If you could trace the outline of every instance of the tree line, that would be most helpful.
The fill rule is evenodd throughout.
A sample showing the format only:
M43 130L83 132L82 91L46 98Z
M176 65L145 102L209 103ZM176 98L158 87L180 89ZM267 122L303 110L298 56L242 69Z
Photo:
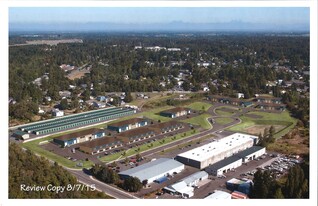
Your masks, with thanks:
M9 198L16 199L60 199L79 198L92 199L96 198L109 199L111 197L102 192L99 192L95 190L81 185L74 176L57 164L51 164L48 160L43 157L38 157L28 150L24 151L20 146L14 143L10 143L9 148ZM56 186L65 186L72 185L70 186L79 185L83 189L59 192L60 193L53 192L46 189L38 191L26 191L21 189L21 185L30 186L46 186L51 185Z

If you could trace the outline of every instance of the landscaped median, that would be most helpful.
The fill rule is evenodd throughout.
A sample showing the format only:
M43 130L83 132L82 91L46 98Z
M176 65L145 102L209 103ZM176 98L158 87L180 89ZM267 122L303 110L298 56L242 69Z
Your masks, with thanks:
M205 111L209 111L208 110L212 105L212 104L204 102L195 102L188 105L185 105L186 108L188 108L199 111L201 110Z
M220 124L221 125L225 125L230 123L234 121L232 118L228 117L221 117L217 118L214 118L216 123Z
M199 126L205 129L211 129L212 127L212 125L206 120L211 117L211 115L206 113L202 113L204 114L198 115L198 116L183 120L181 121L184 122Z
M237 111L238 113L240 109L236 107L228 106L219 106L221 107L217 107L215 110L215 113L220 116L231 116L237 113Z
M278 129L275 134L275 138L278 138L284 135L290 131L296 124L297 120L295 118L291 117L288 111L285 111L280 113L258 112L250 112L246 114L248 115L243 115L239 118L243 121L239 124L229 128L228 130L238 132L242 132L251 133L250 131L254 126L254 131L257 136L259 132L263 133L264 132L264 128L272 125ZM255 118L254 118L250 116L255 115ZM264 127L260 127L260 125L262 126Z
M115 160L123 158L134 155L138 153L144 152L148 150L154 149L158 147L163 146L172 142L175 141L185 138L198 133L197 129L193 129L186 132L181 133L176 135L163 138L159 140L154 141L150 143L144 144L137 147L132 148L126 151L124 155L121 154L123 154L122 152L106 156L100 158L98 159L104 162L111 162Z

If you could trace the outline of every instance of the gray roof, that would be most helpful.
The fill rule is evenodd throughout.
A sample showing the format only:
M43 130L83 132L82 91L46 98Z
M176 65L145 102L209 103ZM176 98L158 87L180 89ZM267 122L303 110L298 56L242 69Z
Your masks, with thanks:
M182 181L183 181L188 185L193 182L203 177L208 175L208 173L204 171L200 171L198 172L197 172L181 180Z
M141 181L152 178L152 177L157 176L161 174L164 174L169 171L173 169L178 167L183 166L183 164L169 158L161 158L154 161L150 162L144 164L128 170L120 172L119 175L125 175L139 178L140 180Z
M249 148L236 154L236 156L240 157L242 158L254 153L264 148L265 147L257 146L253 146Z
M209 172L209 171L213 170L217 170L226 166L238 160L256 152L264 148L264 147L257 146L253 146L232 156L218 162L206 168L205 171Z
M241 159L242 158L235 155L230 157L229 157L214 164L206 168L205 171L207 171L209 174L209 171L213 170L217 170L226 166Z

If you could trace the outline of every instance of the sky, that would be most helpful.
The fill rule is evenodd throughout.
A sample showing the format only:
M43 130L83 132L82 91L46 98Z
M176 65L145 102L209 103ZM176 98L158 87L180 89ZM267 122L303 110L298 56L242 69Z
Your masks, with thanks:
M69 29L72 29L70 24L75 24L79 28L78 24L99 23L106 22L116 24L165 24L173 22L179 22L191 24L207 24L239 23L243 23L271 25L276 27L285 26L301 25L309 27L309 8L299 7L222 7L203 7L199 8L193 7L188 8L180 7L153 7L141 8L131 7L127 8L123 7L117 7L113 8L107 7L102 8L88 7L83 8L55 7L11 7L9 10L9 26L16 28L17 25L22 26L23 24L27 27L33 24L44 25L68 24Z

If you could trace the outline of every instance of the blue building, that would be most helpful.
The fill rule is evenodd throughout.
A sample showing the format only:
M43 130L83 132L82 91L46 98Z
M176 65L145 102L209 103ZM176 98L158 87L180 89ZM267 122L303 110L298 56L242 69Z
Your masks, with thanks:
M148 125L148 120L143 118L133 118L131 119L130 119L114 123L107 126L107 129L114 131L121 132L127 131L132 129L137 128Z
M104 130L100 129L92 128L93 129L89 129L77 132L71 133L64 135L59 136L54 138L53 141L53 142L62 146L63 147L65 147L70 146L75 144L84 142L95 139L105 136L105 134Z
M174 118L182 116L189 114L190 114L190 109L181 107L176 107L171 109L165 110L160 112L160 115L165 117Z

